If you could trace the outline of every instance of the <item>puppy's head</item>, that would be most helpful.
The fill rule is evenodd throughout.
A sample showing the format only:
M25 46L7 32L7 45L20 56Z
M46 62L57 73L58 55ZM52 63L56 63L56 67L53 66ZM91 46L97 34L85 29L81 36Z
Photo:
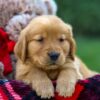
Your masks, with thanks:
M49 15L47 16L41 16L36 18L32 20L28 26L22 31L18 41L15 47L15 53L20 60L24 62L23 63L27 60L28 60L32 63L37 67L39 67L45 69L55 69L62 66L62 65L66 63L67 59L69 59L74 60L75 50L75 43L73 39L72 30L71 26L67 24L65 24L62 20L55 16Z

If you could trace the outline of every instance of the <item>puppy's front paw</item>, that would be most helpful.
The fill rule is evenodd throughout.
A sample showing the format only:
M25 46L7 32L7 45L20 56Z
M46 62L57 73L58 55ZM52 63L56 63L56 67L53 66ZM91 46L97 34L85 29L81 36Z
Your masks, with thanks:
M48 98L48 99L54 96L54 88L52 84L52 82L48 81L49 82L43 81L45 82L41 81L43 82L38 81L40 82L35 82L32 87L33 87L33 90L34 88L38 96L41 96L41 98Z
M58 81L57 83L56 90L60 96L68 97L72 96L73 92L74 94L75 88L75 83L71 82L72 81L67 82L63 81Z

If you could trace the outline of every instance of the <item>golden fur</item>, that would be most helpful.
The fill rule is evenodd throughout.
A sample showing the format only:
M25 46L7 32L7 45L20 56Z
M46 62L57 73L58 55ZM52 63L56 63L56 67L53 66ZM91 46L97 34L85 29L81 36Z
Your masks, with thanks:
M93 73L85 67L81 61L75 55L75 42L73 36L72 29L70 25L65 23L59 18L55 16L49 15L45 16L41 16L36 18L32 20L28 26L21 32L19 39L15 47L15 53L18 59L16 70L16 79L21 80L31 85L33 89L37 92L37 94L43 98L49 98L53 96L54 96L54 88L52 84L51 79L56 79L57 81L56 91L60 94L59 95L66 97L66 96L70 96L73 94L75 87L75 85L78 79L85 78L93 75L95 73ZM52 51L60 54L59 57L55 63L56 64L53 63L48 55L49 52L53 52Z

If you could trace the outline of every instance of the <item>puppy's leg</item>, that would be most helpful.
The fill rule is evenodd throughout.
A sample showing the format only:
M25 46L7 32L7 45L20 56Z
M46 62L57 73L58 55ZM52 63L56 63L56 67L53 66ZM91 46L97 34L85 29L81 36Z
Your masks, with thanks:
M73 66L75 65L72 64L67 64L70 65L67 69L67 67L61 70L61 71L58 77L57 81L57 85L56 90L59 94L60 95L66 97L72 96L72 95L74 92L76 83L79 77L76 69L72 67ZM71 69L70 67L71 66Z
M38 95L42 97L40 98L49 98L54 96L54 90L51 80L47 77L46 73L41 70L38 69L30 66L31 65L25 65L21 63L17 65L16 74L16 79L21 80L26 83L32 86L33 90L35 90L37 94Z
M54 96L54 88L52 83L50 79L48 78L46 73L41 70L37 69L34 69L34 71L32 71L32 88L38 93L36 94L42 97L40 98L49 98Z

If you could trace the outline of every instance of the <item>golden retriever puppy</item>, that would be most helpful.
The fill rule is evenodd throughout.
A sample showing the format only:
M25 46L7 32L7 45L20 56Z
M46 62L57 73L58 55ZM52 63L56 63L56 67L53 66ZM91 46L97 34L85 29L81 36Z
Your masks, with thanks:
M49 98L54 96L54 88L51 80L57 80L57 83L56 90L59 94L60 95L65 97L70 96L72 95L75 89L75 85L78 79L80 79L83 77L88 77L93 75L95 73L93 73L89 70L83 64L75 55L75 42L73 37L72 30L71 26L65 23L59 18L55 16L51 15L43 15L32 20L29 24L21 33L18 41L15 47L15 53L18 59L16 70L16 79L21 80L32 86L32 88L36 91L37 95L41 96L41 98Z

